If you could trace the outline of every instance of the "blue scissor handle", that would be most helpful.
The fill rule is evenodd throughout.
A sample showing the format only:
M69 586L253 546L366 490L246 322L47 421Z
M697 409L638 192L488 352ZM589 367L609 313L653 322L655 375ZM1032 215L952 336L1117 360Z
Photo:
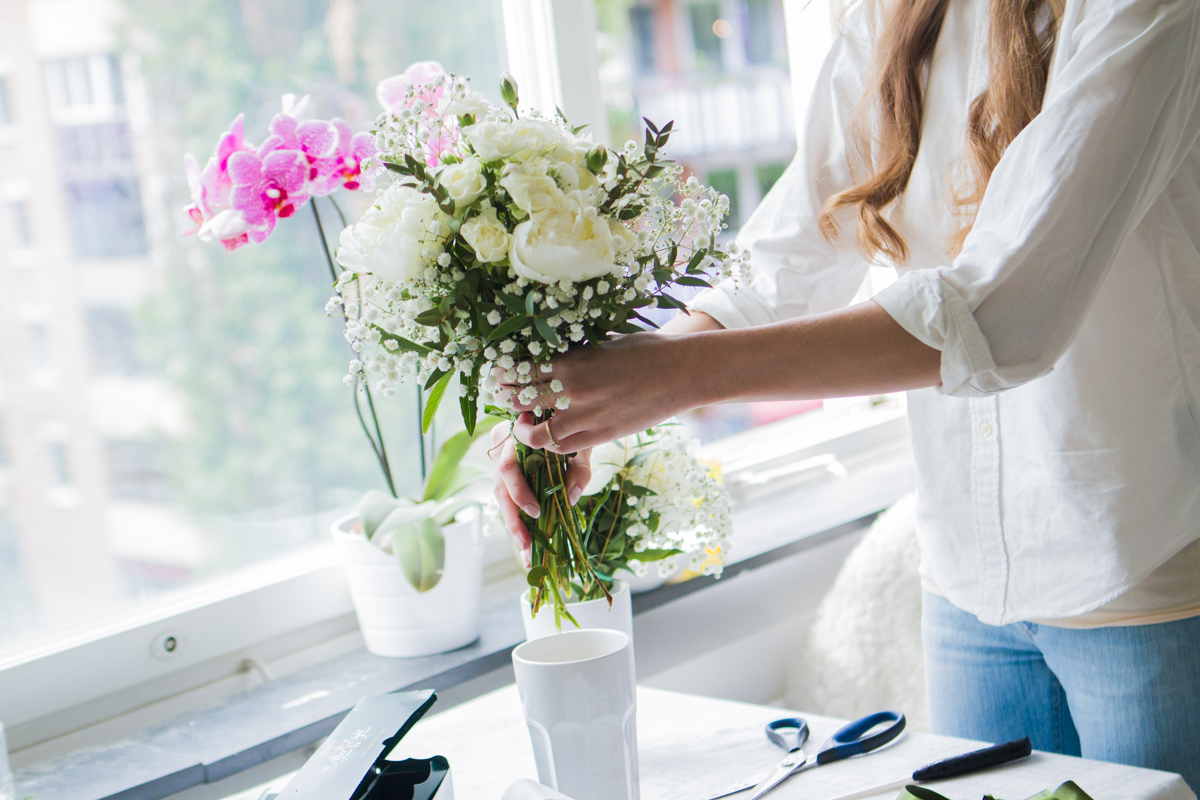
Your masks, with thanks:
M904 729L906 722L904 714L893 711L880 711L851 722L836 732L822 748L817 757L817 764L826 764L839 760L870 752L894 740ZM888 727L876 734L864 737L867 732L884 722L892 722Z
M807 740L809 736L809 729L805 720L798 718L786 718L772 721L765 726L765 732L768 739L774 744L789 752L800 748Z

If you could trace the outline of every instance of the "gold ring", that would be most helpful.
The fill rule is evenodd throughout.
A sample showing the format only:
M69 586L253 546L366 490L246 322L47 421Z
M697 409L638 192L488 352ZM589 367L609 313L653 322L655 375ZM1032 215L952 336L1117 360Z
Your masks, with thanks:
M556 449L561 449L561 445L554 437L551 430L550 425L552 418L545 421L545 429L551 445Z

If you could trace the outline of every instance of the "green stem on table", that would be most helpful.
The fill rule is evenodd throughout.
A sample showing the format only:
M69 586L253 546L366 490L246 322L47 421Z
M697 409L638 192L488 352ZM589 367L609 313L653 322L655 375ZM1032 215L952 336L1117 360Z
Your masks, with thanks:
M363 431L369 442L384 476L389 490L393 497L398 497L381 429L368 385L364 379L361 385L366 396L375 433L372 435L362 412L358 394L358 385L353 386L355 410ZM325 234L316 199L314 197L310 204L312 209L323 251L332 280L335 285L338 280L338 273ZM345 219L335 201L334 204L344 224ZM422 468L424 458L422 441Z

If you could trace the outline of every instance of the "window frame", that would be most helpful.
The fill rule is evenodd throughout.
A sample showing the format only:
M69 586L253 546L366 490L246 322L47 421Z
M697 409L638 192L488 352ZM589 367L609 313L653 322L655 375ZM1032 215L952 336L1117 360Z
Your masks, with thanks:
M331 543L288 554L144 604L93 625L37 640L29 645L0 652L0 717L10 729L9 746L17 750L60 737L76 728L129 711L145 703L194 688L196 667L282 635L322 624L354 612L348 591ZM596 140L608 141L608 123L600 88L593 0L500 0L509 71L517 78L524 101L545 108L561 107L573 124L589 124ZM790 70L797 122L802 122L810 87L826 48L812 45L822 32L831 33L829 7L824 3L783 0ZM895 422L894 410L878 414L881 432ZM171 636L184 645L169 654L163 652L163 641ZM800 460L810 450L811 441L794 454ZM503 574L516 568L510 558ZM886 436L907 437L906 430Z

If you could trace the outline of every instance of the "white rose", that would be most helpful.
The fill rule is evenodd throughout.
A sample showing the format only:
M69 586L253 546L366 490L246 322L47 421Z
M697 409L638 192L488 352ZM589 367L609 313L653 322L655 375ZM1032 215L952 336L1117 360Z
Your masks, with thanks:
M522 163L511 163L505 166L504 174L499 183L511 196L515 205L530 216L542 217L549 209L563 205L564 195L548 172L551 163L545 158L536 158Z
M445 111L454 116L472 115L479 121L483 120L493 108L483 95L474 91L468 90L461 93L456 92L446 105Z
M584 192L574 191L564 196L562 203L546 212L544 216L520 223L513 232L513 240L509 255L510 263L519 277L546 284L556 283L565 278L575 283L613 272L616 249L615 229L624 228L619 223L600 216Z
M460 234L472 248L480 261L494 263L502 260L508 256L512 238L498 218L495 208L488 207L479 214L464 222L460 229Z
M410 280L418 276L425 263L422 252L431 248L439 250L438 238L429 231L439 212L434 198L409 186L394 184L379 196L376 202L355 225L342 230L337 257L338 263L349 270L372 273L379 280Z
M464 207L470 204L482 194L486 187L486 180L480 170L481 164L478 158L468 158L460 162L443 167L438 176L442 186L446 189L449 196L454 202L456 209Z
M487 163L508 159L522 161L550 152L565 144L562 132L553 122L537 119L523 119L515 121L491 120L465 127L463 133L478 155Z

